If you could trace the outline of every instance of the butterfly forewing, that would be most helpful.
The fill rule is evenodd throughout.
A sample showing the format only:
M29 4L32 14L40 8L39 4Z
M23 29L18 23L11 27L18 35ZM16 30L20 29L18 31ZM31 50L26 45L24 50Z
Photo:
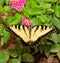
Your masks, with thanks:
M29 41L29 37L26 35L22 25L21 25L19 30L18 28L18 24L16 29L14 25L9 28L14 32L20 37L24 40L24 42L28 43L27 42Z
M31 33L30 40L32 40L34 36L35 32L35 31L37 27L33 27L31 30Z

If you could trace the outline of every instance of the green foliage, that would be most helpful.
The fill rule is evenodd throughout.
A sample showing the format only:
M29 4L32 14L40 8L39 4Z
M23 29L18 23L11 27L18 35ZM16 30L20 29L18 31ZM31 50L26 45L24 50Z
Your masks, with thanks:
M9 49L9 55L12 57L16 58L17 56L17 51L15 49L11 49L10 51Z
M0 5L4 5L5 0L0 0Z
M12 59L10 63L21 63L20 59L21 61L21 58L17 58L19 59Z
M34 59L32 55L28 53L24 53L22 56L22 61L25 62L34 62Z
M30 15L36 15L41 14L41 9L36 7L35 8L31 8L28 6L27 5L24 11L25 11L24 14L26 12ZM27 10L26 11L26 9L27 9Z
M4 27L1 23L0 25L0 35L2 35L4 28Z
M0 35L2 36L0 40L0 42L1 46L4 45L5 42L6 44L10 36L10 33L9 32L5 30L4 26L1 24L0 25Z
M60 49L57 53L58 58L60 61Z
M54 11L56 16L59 17L60 17L60 10L59 12L60 8L60 5L56 5L55 7L54 5Z
M59 59L60 57L60 51L59 53L60 49L60 32L59 34L55 33L52 34L41 40L41 43L39 45L39 47L38 47L42 54L44 52L47 57L50 55L58 56ZM42 47L43 47L43 48L42 49ZM55 54L54 55L54 53L55 53Z
M38 48L42 54L44 51L44 54L48 57L50 55L50 51L52 44L52 43L47 41L47 38L43 38L41 41L41 42L38 46Z
M54 3L58 1L59 0L46 0L44 1Z
M6 4L9 4L9 0L6 0Z
M0 14L3 10L3 8L0 4Z
M5 35L3 37L5 42L7 42L10 36L10 33L5 30L4 31L3 35Z
M42 9L47 9L51 8L51 4L47 3L41 3L40 6Z
M58 43L59 41L59 39L57 38L59 38L57 34L55 33L53 34L52 34L51 38L54 43Z
M11 6L4 6L4 11L6 12L10 12L12 10Z
M0 53L0 63L7 63L9 58L9 54L8 56L7 51L3 50L1 50Z
M60 29L60 19L57 19L55 16L53 19L53 24L56 28Z
M50 16L46 15L40 15L42 16L37 16L37 17L32 19L33 21L32 20L33 25L42 25L49 26L50 25L49 21L50 23ZM43 18L43 19L42 20L42 18Z
M52 45L52 46L50 51L55 53L56 52L60 51L60 44L56 44Z
M52 35L47 38L55 43L55 44L60 43L60 34L54 33Z
M6 24L8 25L19 24L21 23L21 17L23 17L19 14L17 13L13 16L11 16L7 18Z
M52 18L52 16L51 18L53 11L55 16L56 15L58 17L60 17L60 12L59 14L60 6L60 5L57 4L57 2L60 2L57 0L44 0L46 1L42 0L41 1L39 0L35 0L37 1L32 0L31 2L31 0L27 0L27 2L24 8L24 11L20 13L16 14L13 16L7 17L6 23L8 24L6 25L20 24L21 24L22 15L23 16L24 16L30 19L31 19L33 25L44 25L49 26L50 22L49 20L53 19ZM8 12L12 12L12 10L13 10L9 4L9 0L7 0L3 1L7 4L2 8L2 6L0 12L4 11L3 10L8 13ZM3 0L1 0L1 1L2 1ZM33 5L33 3L34 3L34 4ZM55 4L56 3L56 6ZM53 5L53 6L52 7L52 5ZM16 13L17 13L17 12L16 11ZM45 18L46 18L46 19L45 20Z

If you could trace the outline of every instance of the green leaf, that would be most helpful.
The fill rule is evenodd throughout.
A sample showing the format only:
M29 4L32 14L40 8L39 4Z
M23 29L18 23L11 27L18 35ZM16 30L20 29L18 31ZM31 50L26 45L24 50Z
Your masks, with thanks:
M44 0L36 0L37 3L40 4L44 2Z
M7 52L0 50L0 63L7 63L7 62L9 59L9 54L8 56Z
M51 38L54 43L58 43L59 41L59 39L57 38L59 38L57 34L55 33L51 35Z
M0 24L0 36L3 32L4 28L3 24Z
M0 5L3 5L4 4L4 0L0 0Z
M45 44L43 50L44 48L44 52L47 57L49 56L50 52L51 44Z
M37 7L37 2L34 0L29 0L28 2L31 7ZM34 3L34 4L33 5L33 3Z
M32 55L28 53L24 53L22 56L22 61L25 62L34 62L34 59Z
M9 4L9 0L6 0L6 4Z
M51 4L47 3L41 3L40 6L42 9L46 9L51 8Z
M53 3L59 1L57 0L46 0L44 1Z
M55 17L53 19L53 24L56 28L60 29L60 20Z
M3 8L0 4L0 14L3 10Z
M59 61L60 59L60 51L58 51L57 54Z
M22 16L20 14L16 13L15 15L8 18L7 19L6 23L8 26L11 25L17 24L21 24L21 22Z
M11 6L4 6L4 11L6 12L10 12L12 10Z
M9 55L12 57L16 58L18 55L17 56L17 51L15 49L11 49L10 51L9 49Z
M1 23L0 26L0 35L3 36L4 27ZM1 47L4 43L4 39L5 38L1 37L0 41Z
M60 49L60 44L53 44L50 50L50 52L53 52L54 53L59 51Z
M40 8L36 7L32 8L28 6L26 6L24 10L25 13L29 15L38 15L42 13L42 10ZM27 9L27 10L26 11L26 9Z
M21 58L16 58L18 59L12 59L10 63L21 63Z
M46 15L40 15L42 16L38 16L34 18L32 18L32 21L33 25L43 25L48 26L50 23L49 24L50 20L50 16ZM43 19L42 20L42 18L43 18Z
M0 41L1 47L5 42L6 44L10 36L10 33L7 31L5 29L3 24L0 24L0 34L2 37Z
M60 43L60 34L54 33L53 34L47 37L47 39L48 39L54 42L55 44Z
M4 43L4 38L2 37L0 41L0 45L3 46L5 42Z
M50 21L50 16L48 15L41 15L40 17L39 15L40 21L42 24L51 24L49 23Z
M60 32L58 35L58 43L60 43Z
M29 47L27 46L23 46L23 52L25 52L30 53L31 51Z
M21 55L21 54L23 51L23 46L20 44L19 43L16 47L17 54L20 55Z
M7 44L7 42L10 37L10 33L4 29L3 36L5 44L6 42Z
M32 23L34 26L41 25L40 19L38 18L33 18L32 21Z
M60 17L60 5L58 6L57 4L54 8L54 12L57 17Z
M44 50L44 45L43 44L39 44L38 46L38 50L39 49L42 54ZM42 47L43 47L43 48L42 49Z

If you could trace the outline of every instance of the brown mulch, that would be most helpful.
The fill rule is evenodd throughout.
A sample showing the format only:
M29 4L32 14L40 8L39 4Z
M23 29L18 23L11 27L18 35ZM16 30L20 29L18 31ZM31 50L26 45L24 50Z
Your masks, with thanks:
M42 58L37 62L40 63L60 63L60 61L57 60L59 59L52 57L51 57L47 59L46 58Z

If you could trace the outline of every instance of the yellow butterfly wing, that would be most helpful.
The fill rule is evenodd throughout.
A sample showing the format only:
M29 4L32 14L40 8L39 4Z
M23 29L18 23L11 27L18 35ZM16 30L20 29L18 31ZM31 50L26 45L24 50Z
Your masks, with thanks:
M41 29L41 26L39 26L39 28L35 32L33 30L35 30L36 28L33 28L31 32L31 41L35 42L38 38L46 34L52 30L52 28L48 27L45 29L45 26L43 27L43 29ZM32 32L33 31L33 33ZM33 35L32 35L33 34Z
M24 29L22 25L20 25L20 29L18 28L18 24L16 29L15 25L11 26L10 26L10 29L16 33L17 35L23 39L25 43L27 43L31 41L32 42L38 41L37 40L38 38L46 34L52 30L54 28L47 27L46 29L46 26L43 26L43 30L41 26L38 26L38 29L37 26L33 26L35 27L31 28L31 31L28 27L24 26Z
M29 32L27 28L28 27L25 27L26 33L24 30L22 25L21 25L19 30L18 28L18 24L16 29L14 24L13 26L10 27L11 30L15 32L18 36L22 38L24 41L25 42L27 43L29 40ZM26 36L26 34L27 34L27 35Z

